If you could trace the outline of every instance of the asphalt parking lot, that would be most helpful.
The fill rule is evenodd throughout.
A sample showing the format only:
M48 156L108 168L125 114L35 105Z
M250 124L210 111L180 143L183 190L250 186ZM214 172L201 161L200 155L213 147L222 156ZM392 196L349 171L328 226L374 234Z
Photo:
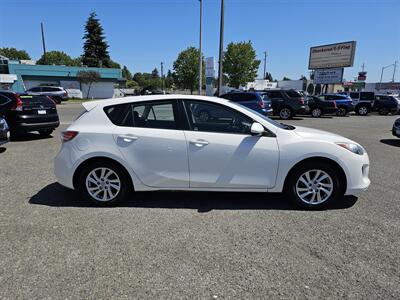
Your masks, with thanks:
M0 148L0 299L67 298L203 298L208 299L243 298L317 298L400 299L400 139L396 140L391 134L390 129L396 117L390 116L304 118L300 117L287 123L312 127L335 132L361 143L367 149L371 161L370 176L372 183L369 190L355 197L349 197L325 211L302 211L293 208L282 195L238 193L183 193L165 192L137 193L128 201L115 208L96 208L81 200L77 194L57 184L53 172L53 159L60 145L59 133L82 111L80 104L66 104L59 106L61 125L51 138L41 139L37 134L30 134Z

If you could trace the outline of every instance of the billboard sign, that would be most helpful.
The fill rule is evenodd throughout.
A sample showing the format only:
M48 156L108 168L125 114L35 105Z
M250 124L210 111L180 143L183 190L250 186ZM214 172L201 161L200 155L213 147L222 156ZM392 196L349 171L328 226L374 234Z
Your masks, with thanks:
M356 41L350 41L348 42L338 43L334 44L318 46L310 48L309 61L309 69L320 69L335 68L352 67L354 62L354 58L356 46Z
M343 68L337 68L333 69L319 69L315 70L314 75L314 83L317 84L331 84L342 83L343 77Z

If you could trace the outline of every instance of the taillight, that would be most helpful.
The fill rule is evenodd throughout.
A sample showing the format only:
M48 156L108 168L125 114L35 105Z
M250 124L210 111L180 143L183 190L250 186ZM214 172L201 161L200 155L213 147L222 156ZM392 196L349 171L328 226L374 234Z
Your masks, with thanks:
M338 108L337 107L336 101L333 101L334 107L334 108Z
M302 98L301 98L298 100L299 104L304 105L305 103L304 99Z
M260 108L264 108L263 109L265 108L265 104L264 101L258 101L258 106L259 104Z
M19 95L16 95L16 103L11 109L11 110L16 111L21 111L23 110L22 105L23 107L23 103Z
M63 131L61 134L61 136L62 142L66 142L70 141L78 135L78 132L76 131Z

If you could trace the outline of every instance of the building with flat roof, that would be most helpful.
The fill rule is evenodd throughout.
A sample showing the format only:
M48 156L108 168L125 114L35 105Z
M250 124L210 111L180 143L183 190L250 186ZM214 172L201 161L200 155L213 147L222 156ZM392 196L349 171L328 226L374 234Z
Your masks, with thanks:
M67 91L71 91L71 95L79 94L84 97L100 99L103 98L112 98L114 94L114 88L118 82L123 81L121 69L105 68L100 68L69 66L47 65L37 65L31 61L21 61L9 60L3 57L0 60L0 82L1 88L6 88L21 93L33 87L50 85L51 86L63 86ZM88 84L82 84L78 81L77 74L81 71L97 71L100 75L100 81L92 83L89 93L88 92L89 87ZM75 92L80 90L80 94Z

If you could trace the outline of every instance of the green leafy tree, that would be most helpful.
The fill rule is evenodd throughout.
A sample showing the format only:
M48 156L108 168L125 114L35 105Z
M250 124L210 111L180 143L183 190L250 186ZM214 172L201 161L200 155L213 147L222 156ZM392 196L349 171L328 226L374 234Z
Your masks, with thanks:
M128 80L126 81L131 81L132 79L132 75L128 68L125 66L123 66L122 70L122 74L123 78L125 78Z
M175 78L174 74L170 71L172 70L168 70L167 74L165 78L165 84L166 88L168 88L169 89L174 87L174 76Z
M190 47L185 50L181 52L178 56L177 60L173 63L173 67L175 72L175 84L180 88L189 89L192 95L194 90L198 88L199 58L200 53L198 49L194 47ZM203 82L205 82L205 64L203 59L203 66L202 70Z
M224 73L228 75L230 85L235 88L239 88L241 85L245 85L247 82L251 82L255 80L260 63L260 60L256 60L256 53L250 41L248 42L244 42L232 43L228 44L226 54L224 55L223 66Z
M285 76L284 76L282 80L285 81L290 81L291 79Z
M24 50L18 50L15 48L11 48L3 47L5 48L0 48L0 55L4 56L10 59L19 60L30 60L31 58L28 53Z
M86 23L85 28L85 33L83 37L84 41L84 47L83 45L84 53L82 59L83 64L92 67L111 67L111 61L108 50L108 45L106 41L104 36L103 29L97 16L95 12L92 12L89 17Z
M88 89L86 97L87 99L89 96L91 87L93 82L96 82L100 80L101 76L99 72L95 71L79 71L77 74L77 78L80 83L83 84L88 84Z
M126 84L126 88L137 89L139 89L139 85L136 81L132 80L127 80Z
M156 78L154 78L152 73L141 73L139 72L134 74L133 79L133 80L137 82L139 86L142 90L156 90L161 88L162 84L161 79L160 77Z
M121 69L121 65L118 63L110 59L109 66L107 67L112 68Z
M58 65L75 66L79 65L79 62L75 59L72 58L64 52L62 51L50 51L48 52L47 52L45 58L43 54L40 59L36 62L39 65L46 65L44 64L53 65Z

